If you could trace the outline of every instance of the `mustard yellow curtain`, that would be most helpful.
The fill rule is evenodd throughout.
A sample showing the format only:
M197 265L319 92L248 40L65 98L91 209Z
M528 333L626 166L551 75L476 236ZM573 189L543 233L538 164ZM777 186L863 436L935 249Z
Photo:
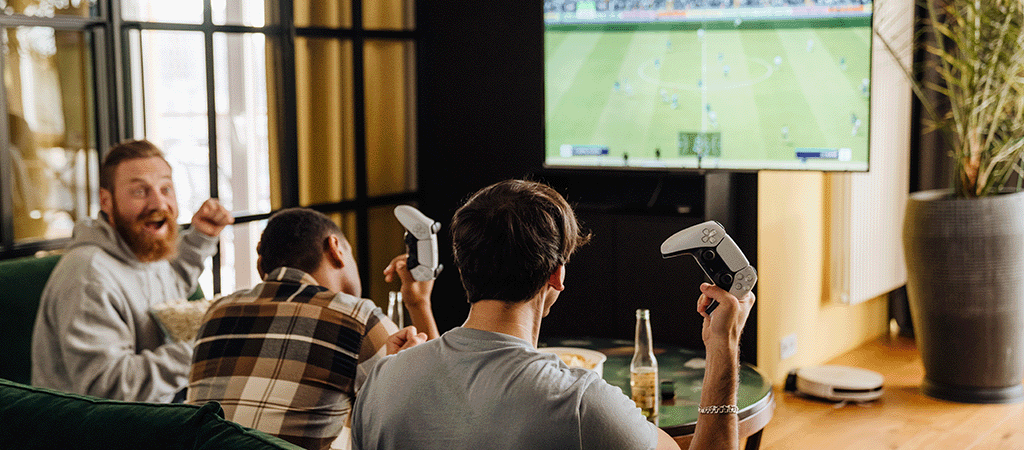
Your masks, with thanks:
M297 133L298 191L300 204L309 205L354 200L357 194L355 148L356 122L364 123L366 149L366 193L370 197L415 191L415 49L412 41L389 39L372 39L362 43L364 73L354 74L354 42L345 38L298 36L294 40ZM356 226L357 211L342 211L330 215L340 225L356 252L365 251L370 255L369 280L364 280L364 296L371 296L382 306L386 306L387 291L398 289L400 285L384 283L382 271L391 259L404 251L403 229L393 214L395 204L366 209L369 226L368 236L358 236ZM411 0L362 0L363 19L361 24L353 24L350 0L299 0L294 3L294 18L296 27L352 28L409 30L413 28L413 9ZM276 112L271 111L271 186L279 186L279 179ZM363 76L365 117L355 117L354 76ZM272 203L274 210L281 207L280 192L274 188ZM268 59L268 72L274 60L279 55L271 55ZM270 103L277 104L272 97L280 94L271 89ZM268 76L268 87L278 84Z

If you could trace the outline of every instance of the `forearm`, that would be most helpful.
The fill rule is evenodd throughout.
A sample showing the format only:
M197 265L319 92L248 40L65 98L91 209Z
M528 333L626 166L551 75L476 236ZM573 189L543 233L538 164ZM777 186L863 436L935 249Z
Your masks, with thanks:
M195 290L198 278L204 269L205 260L214 255L217 250L218 238L208 236L193 229L189 229L182 232L178 248L178 255L170 263L181 284L186 296L190 294Z
M738 347L733 343L709 344L700 406L713 406L736 405L737 399L738 371ZM699 414L694 437L691 443L690 449L738 449L738 414L725 414Z
M406 303L405 305L409 313L412 324L416 327L417 331L426 333L428 339L434 339L439 337L439 332L432 310L430 300L414 302L413 304Z

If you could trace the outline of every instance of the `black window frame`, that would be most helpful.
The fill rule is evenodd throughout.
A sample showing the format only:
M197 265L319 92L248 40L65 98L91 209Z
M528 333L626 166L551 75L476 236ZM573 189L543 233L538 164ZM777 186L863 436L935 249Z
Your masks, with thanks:
M211 0L203 0L203 23L193 24L123 20L120 0L98 0L92 7L92 15L88 17L71 16L37 17L18 14L0 15L0 28L39 26L65 30L81 30L92 34L95 144L99 153L96 160L100 161L112 144L132 137L133 123L129 35L132 30L153 30L202 32L204 37L208 127L210 195L215 198L218 193L217 136L213 39L214 33L261 33L277 52L274 78L276 85L276 103L267 106L277 110L276 130L278 155L280 208L304 206L326 213L355 213L357 260L364 283L370 279L370 209L385 205L420 202L422 197L418 186L405 192L372 196L368 194L365 100L364 46L368 40L394 40L412 43L415 49L423 41L417 29L366 29L363 25L363 0L350 0L351 25L347 27L295 26L293 0L268 0L266 26L213 25ZM333 39L352 42L352 53L349 65L353 82L355 197L345 201L299 205L299 180L295 37ZM63 249L69 242L69 238L18 243L14 241L10 151L10 134L5 120L0 130L0 260ZM221 263L219 253L214 257L212 267L214 294L221 292ZM235 225L268 219L272 212L235 216ZM6 90L0 89L0 112L6 113Z

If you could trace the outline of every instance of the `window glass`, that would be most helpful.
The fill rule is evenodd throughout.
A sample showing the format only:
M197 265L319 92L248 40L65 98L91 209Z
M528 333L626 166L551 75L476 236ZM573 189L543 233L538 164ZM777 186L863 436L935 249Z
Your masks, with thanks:
M354 212L349 211L347 212L343 212L329 213L327 214L340 228L352 247L354 254L359 254L359 244L361 240L356 232L356 224L357 218Z
M264 0L211 0L211 10L213 23L217 25L238 25L260 27L265 26L266 22L266 5Z
M135 119L135 138L145 137L163 150L171 166L180 211L179 222L189 222L192 215L210 195L209 158L209 134L203 33L194 32L142 30L129 33L129 44L133 65L132 70L141 75L135 79L132 91L133 101L137 109Z
M295 0L293 10L295 25L301 27L351 28L352 24L351 15L351 0Z
M92 64L91 35L81 31L63 31L45 27L4 28L4 85L6 90L10 144L11 179L3 181L12 194L14 241L23 242L70 237L74 220L92 215L98 210L97 198L95 129L93 111L92 77L89 68Z
M256 265L257 257L256 248L267 221L257 221L237 224L226 227L220 235L221 275L221 294L229 294L238 290L251 288L261 281ZM200 277L200 284L208 299L214 295L212 271L206 269ZM211 267L212 257L207 263L207 267Z
M363 6L362 14L364 27L368 29L382 29L401 30L414 28L414 10L412 0L363 0Z
M43 17L68 16L89 17L98 15L98 9L96 0L19 0L15 1L5 1L1 3L4 14L22 14L30 16Z
M260 34L236 34L214 33L214 44L215 92L217 119L218 188L220 201L230 210L244 214L265 213L271 211L267 104L266 51L265 35Z
M365 109L368 194L374 196L405 192L415 190L415 125L413 46L411 42L391 40L368 40L365 44Z
M179 23L190 24L203 24L203 0L121 0L121 12L123 20L132 21Z

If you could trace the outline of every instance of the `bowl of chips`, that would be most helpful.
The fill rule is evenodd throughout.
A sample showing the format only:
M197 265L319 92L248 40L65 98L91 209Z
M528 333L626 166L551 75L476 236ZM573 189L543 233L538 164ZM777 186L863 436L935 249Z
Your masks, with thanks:
M597 351L589 349L574 347L542 347L537 349L542 352L556 354L568 367L582 368L595 371L598 375L603 377L603 364L607 360L607 356Z

